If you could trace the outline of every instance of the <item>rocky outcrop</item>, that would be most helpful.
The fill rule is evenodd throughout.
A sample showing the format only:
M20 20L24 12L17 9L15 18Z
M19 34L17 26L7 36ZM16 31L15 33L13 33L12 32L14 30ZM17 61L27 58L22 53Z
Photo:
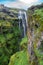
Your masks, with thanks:
M27 9L30 10L34 11L34 10L43 8L43 3L39 5L34 5Z

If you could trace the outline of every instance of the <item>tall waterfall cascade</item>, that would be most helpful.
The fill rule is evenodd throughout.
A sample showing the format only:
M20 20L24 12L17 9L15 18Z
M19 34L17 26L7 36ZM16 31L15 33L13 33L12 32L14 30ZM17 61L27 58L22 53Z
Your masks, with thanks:
M27 20L27 16L25 11L19 11L18 15L19 23L19 29L22 30L23 30L22 33L23 36L26 36L26 32L27 26L26 27Z

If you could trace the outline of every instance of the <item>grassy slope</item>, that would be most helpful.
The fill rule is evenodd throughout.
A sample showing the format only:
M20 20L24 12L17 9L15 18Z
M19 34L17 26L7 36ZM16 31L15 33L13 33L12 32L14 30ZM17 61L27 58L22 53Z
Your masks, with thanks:
M27 51L24 50L16 53L12 56L11 57L9 65L28 65L27 55Z
M27 37L23 38L22 39L20 45L21 47L22 45L22 51L17 52L13 55L11 56L10 60L9 65L28 65L28 60L26 46L27 48Z

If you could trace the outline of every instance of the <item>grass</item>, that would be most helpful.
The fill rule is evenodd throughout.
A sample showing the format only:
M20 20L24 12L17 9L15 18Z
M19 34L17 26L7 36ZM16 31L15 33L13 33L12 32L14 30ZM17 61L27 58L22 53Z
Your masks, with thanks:
M10 62L9 65L28 65L27 53L27 52L23 50L23 51L18 52L11 56Z
M23 38L22 39L20 43L20 45L27 44L28 38L27 40L27 36L26 36Z
M11 56L10 60L9 65L28 65L28 63L27 52L25 48L23 46L27 47L26 46L27 42L27 37L26 37L22 38L22 39L20 43L20 47L21 45L23 47L22 51L17 52L13 55Z

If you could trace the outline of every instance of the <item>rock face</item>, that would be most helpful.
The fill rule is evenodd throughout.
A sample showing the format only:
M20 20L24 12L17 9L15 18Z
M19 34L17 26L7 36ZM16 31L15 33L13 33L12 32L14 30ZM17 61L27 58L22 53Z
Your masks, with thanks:
M27 9L30 10L34 11L34 10L43 8L43 2L41 5L38 5L34 6L34 5Z
M7 7L2 4L0 4L0 13L3 13L7 15L7 14L12 17L16 16L17 17L18 16L18 12L21 10L22 11L26 11L21 9L9 8Z
M42 26L43 22L43 18L42 20L43 14L43 4L35 6L31 6L29 9L28 7L28 19L29 17L28 22L29 22L28 25L28 29L27 27L28 31L27 29L28 42L28 47L29 59L30 65L39 65L38 56L41 52L37 55L37 54L39 51L43 51L43 24ZM37 53L36 51L37 49ZM35 15L35 16L34 17L34 15ZM41 19L41 20L40 21L40 19ZM40 56L41 56L41 55L40 54ZM41 65L41 64L40 63L40 65ZM42 65L43 65L43 64L42 63Z
M8 16L12 17L16 16L16 13L15 15L13 11L15 10L10 8L3 6L5 5L0 5L0 14L1 16L5 15L3 16ZM2 14L4 15L1 15Z

